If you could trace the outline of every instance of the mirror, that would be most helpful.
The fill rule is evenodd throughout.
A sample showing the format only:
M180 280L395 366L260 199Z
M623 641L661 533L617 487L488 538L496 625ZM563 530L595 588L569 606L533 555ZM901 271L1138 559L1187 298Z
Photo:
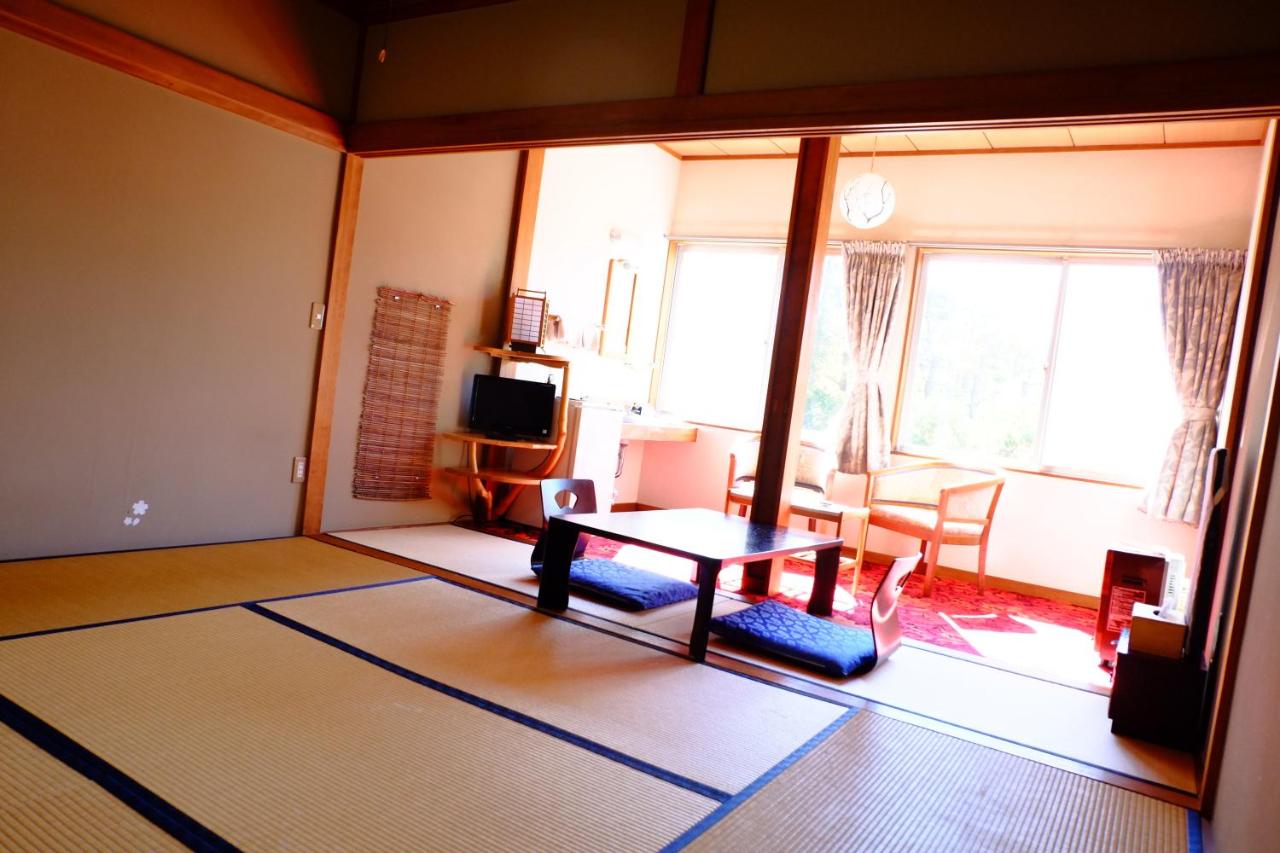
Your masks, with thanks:
M638 277L638 273L630 263L620 259L610 259L609 264L604 299L604 306L598 351L601 356L626 357L630 351L631 328Z

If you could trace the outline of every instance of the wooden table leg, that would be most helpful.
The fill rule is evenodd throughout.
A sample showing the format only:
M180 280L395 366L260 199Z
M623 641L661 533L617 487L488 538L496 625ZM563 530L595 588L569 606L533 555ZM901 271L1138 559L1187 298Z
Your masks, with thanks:
M709 625L712 615L718 574L722 568L722 562L714 560L698 560L699 591L694 621L690 637L689 646L690 657L695 661L700 662L704 661L709 638Z
M579 537L578 528L560 517L552 517L548 523L546 551L540 577L538 600L538 607L542 609L562 611L567 609L569 604L569 577L571 564Z
M841 541L834 546L827 547L817 551L815 557L815 579L807 611L812 615L827 616L832 613L833 604L839 568Z

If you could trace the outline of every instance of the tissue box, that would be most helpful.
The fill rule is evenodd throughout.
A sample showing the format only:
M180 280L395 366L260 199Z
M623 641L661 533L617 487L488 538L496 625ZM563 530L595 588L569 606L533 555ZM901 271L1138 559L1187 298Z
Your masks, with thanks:
M1176 659L1181 658L1186 638L1186 627L1182 613L1169 611L1159 606L1137 603L1133 607L1129 641L1130 651Z

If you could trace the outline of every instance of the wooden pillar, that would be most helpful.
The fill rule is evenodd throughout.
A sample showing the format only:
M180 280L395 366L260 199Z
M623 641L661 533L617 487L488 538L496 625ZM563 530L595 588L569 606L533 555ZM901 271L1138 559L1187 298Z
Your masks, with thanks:
M363 159L347 153L343 160L334 226L329 275L325 299L325 320L321 340L308 457L308 468L304 491L301 531L303 535L315 535L322 531L322 515L331 432L352 254L362 179Z
M840 143L839 136L803 138L800 148L784 264L774 344L761 437L759 460L750 519L753 523L786 525L790 515L790 490L794 482L820 284L826 250ZM776 591L781 569L770 560L747 564L742 589L753 594L771 594Z

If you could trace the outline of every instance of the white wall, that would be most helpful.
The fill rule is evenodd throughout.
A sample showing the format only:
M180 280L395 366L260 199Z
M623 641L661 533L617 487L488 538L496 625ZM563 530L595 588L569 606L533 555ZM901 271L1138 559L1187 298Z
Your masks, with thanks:
M896 185L898 205L893 217L882 227L859 233L833 213L832 239L864 238L946 242L1133 247L1172 246L1245 247L1261 158L1258 147L1137 151L878 157L875 167ZM1011 471L993 527L988 564L990 575L1086 594L1098 594L1105 550L1122 540L1168 547L1189 555L1194 549L1196 531L1187 525L1154 521L1137 510L1140 490ZM795 164L789 160L684 161L671 231L678 236L784 237ZM698 443L684 447L654 445L646 450L638 501L659 506L722 506L729 448L742 434L703 427ZM885 376L896 378L900 365L910 289L904 286L886 352ZM919 545L899 535L874 530L868 549L890 553L911 553ZM864 478L838 475L835 499L860 505ZM976 548L945 547L941 559L946 566L976 568ZM836 188L867 167L867 158L842 158ZM897 389L892 379L884 385L887 410L892 411Z
M455 442L437 441L432 500L404 502L356 500L351 492L357 434L367 362L376 288L385 284L441 297L453 301L437 426L443 432L463 427L472 374L489 371L491 359L471 349L477 343L492 345L497 338L504 301L503 277L518 156L514 151L379 159L366 161L358 215L337 388L323 517L324 530L445 521L467 510L459 481L439 474L440 467L461 464L463 447Z
M571 395L625 404L647 400L666 262L668 232L676 196L681 162L654 145L638 145L551 149L546 155L531 254L528 287L547 292L550 313L562 316L569 342L548 344L547 351L572 359ZM632 320L631 353L625 358L599 356L595 347L602 318L610 258L620 252L637 272L635 308ZM538 371L522 364L520 375L537 376ZM625 272L614 281L625 284L630 274ZM622 240L612 241L609 232L617 230Z

